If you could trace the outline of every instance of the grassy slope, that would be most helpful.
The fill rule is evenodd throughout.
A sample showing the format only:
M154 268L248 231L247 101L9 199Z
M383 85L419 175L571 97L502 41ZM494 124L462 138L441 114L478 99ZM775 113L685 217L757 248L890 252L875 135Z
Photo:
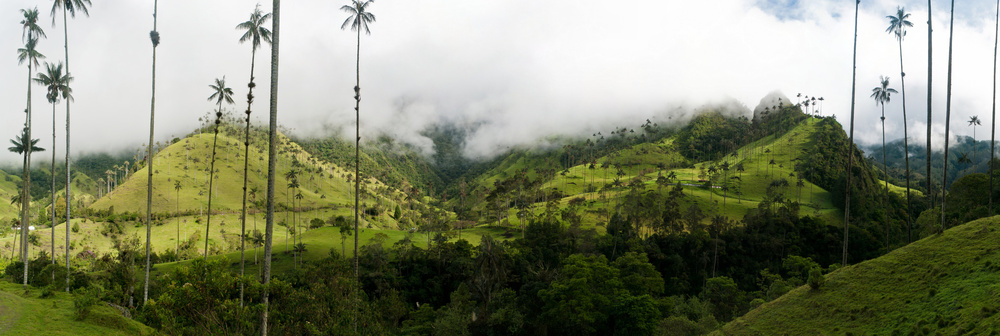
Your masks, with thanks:
M63 292L56 292L53 298L38 298L40 290L32 289L29 293L25 293L20 286L0 280L0 334L5 335L95 335L99 336L122 335L151 335L155 333L153 329L121 316L117 310L99 303L93 307L90 316L83 321L74 320L72 296Z
M20 177L6 174L6 173L0 170L0 223L6 223L13 218L17 218L18 208L9 201L17 194L19 189Z
M844 268L827 275L827 283L820 291L814 291L805 286L796 289L774 301L763 305L725 326L720 334L728 335L814 335L851 333L865 335L909 334L912 330L919 334L926 334L932 331L942 335L963 334L994 334L1000 331L1000 303L996 300L1000 287L1000 216L974 221L948 230L896 250L882 257Z
M732 182L732 188L741 190L744 194L736 199L731 191L724 194L720 188L708 189L684 185L684 193L688 196L684 204L698 203L706 214L721 214L736 220L742 219L747 210L755 207L763 199L766 188L774 179L785 178L791 185L783 189L784 197L802 201L801 214L822 218L831 224L843 221L842 213L833 206L830 193L805 180L800 192L796 184L796 178L790 177L798 158L807 154L812 145L811 136L816 130L817 119L809 119L781 137L766 137L744 148L756 148L757 155L747 156L728 156L718 161L695 163L692 168L678 168L663 170L664 175L674 172L681 184L699 184L701 168L728 162L732 166L743 162L745 170L741 175L734 169L730 170L729 177L741 176L742 182ZM672 147L673 139L668 138L654 144L641 144L619 151L613 156L606 156L596 159L597 165L593 170L583 164L572 167L566 175L557 174L555 178L545 184L544 189L559 189L570 195L562 200L562 205L567 204L569 199L583 197L590 201L583 209L584 224L594 226L606 221L604 213L605 209L613 209L618 195L623 189L600 192L583 193L587 186L598 187L614 181L615 168L604 169L599 166L604 162L634 162L635 166L622 168L626 174L621 180L626 181L636 178L643 169L651 173L644 174L643 180L649 190L656 189L657 163L663 163L669 166L685 166L688 162ZM543 160L521 155L515 157L479 178L480 185L490 185L500 176L510 176L513 172ZM509 211L510 224L517 225L516 209ZM544 210L544 204L538 203L534 205L536 214ZM769 167L767 163L773 159L776 164ZM718 185L722 177L720 173L720 179L713 182Z

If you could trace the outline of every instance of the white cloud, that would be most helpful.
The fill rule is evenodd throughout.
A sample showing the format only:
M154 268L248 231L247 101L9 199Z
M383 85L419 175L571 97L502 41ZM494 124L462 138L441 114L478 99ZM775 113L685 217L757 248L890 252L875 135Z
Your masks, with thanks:
M466 150L470 155L487 155L511 146L536 143L551 133L582 134L615 126L637 127L648 117L663 123L676 111L730 98L750 107L775 89L794 99L796 93L824 97L823 114L835 114L845 125L849 118L854 7L852 1L766 1L744 0L690 1L636 1L623 5L591 0L387 1L378 1L370 8L377 18L370 35L361 40L362 136L370 138L374 132L388 132L427 151L431 143L419 133L424 127L443 120L482 125L469 138ZM77 101L73 106L75 151L141 145L148 136L152 1L110 0L95 3L90 16L70 20L70 49ZM176 0L160 2L159 28L163 41L157 52L157 138L178 135L197 126L197 118L214 107L206 100L212 79L225 75L238 98L234 110L243 111L250 47L238 44L234 25L245 20L256 0ZM336 129L353 134L355 34L338 29L345 16L338 1L298 0L283 2L279 122L307 135ZM990 122L994 4L982 0L957 5L952 114L953 134L972 134L964 122L973 114ZM888 75L898 90L898 44L884 29L898 2L863 1L859 19L856 138L863 143L880 142L879 108L868 96L880 75ZM9 139L20 127L24 102L25 68L16 64L13 51L21 46L18 9L34 5L35 1L7 0L0 4L0 43L9 56L0 66L3 75L0 97L0 135ZM920 138L926 124L926 1L907 1L913 25L904 41L909 128L912 139ZM943 124L947 67L947 2L934 2L934 125ZM269 49L258 51L255 120L263 121L267 111ZM51 110L37 86L34 91L35 135L50 149ZM48 7L39 7L49 37L39 48L52 60L62 59L62 26L49 27ZM902 138L900 95L886 105L888 139ZM64 107L60 105L56 119L61 134ZM16 156L3 152L0 161L17 162ZM983 140L988 128L983 126L976 134Z

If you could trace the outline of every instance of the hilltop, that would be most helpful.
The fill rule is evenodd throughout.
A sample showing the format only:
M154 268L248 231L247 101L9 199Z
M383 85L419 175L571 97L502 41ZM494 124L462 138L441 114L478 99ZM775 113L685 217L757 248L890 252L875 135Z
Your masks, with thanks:
M1000 216L969 222L895 250L884 256L834 271L826 276L826 283L818 291L802 286L771 302L766 303L728 324L718 334L733 335L878 334L994 334L1000 331L1000 306L995 299L1000 286Z

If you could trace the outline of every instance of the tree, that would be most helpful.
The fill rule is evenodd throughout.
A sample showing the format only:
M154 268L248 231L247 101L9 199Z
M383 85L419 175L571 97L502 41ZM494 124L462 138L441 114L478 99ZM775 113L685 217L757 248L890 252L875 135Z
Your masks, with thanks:
M977 126L981 126L981 120L977 117L979 116L971 116L969 121L968 122L969 126L973 127L974 134L973 137L973 146L972 151L973 155L972 162L976 162L976 152L975 148L976 142L975 127Z
M995 36L994 59L993 82L993 99L991 125L991 137L989 173L990 179L989 184L990 188L989 190L988 215L992 217L993 213L993 171L994 169L993 162L995 154L996 117L996 88L997 66L997 50L1000 45L1000 0L997 1L997 17L995 23Z
M949 148L950 118L951 99L952 69L954 21L954 0L951 0L950 24L949 39L949 55L947 76L946 109L946 115L944 157L944 167L942 177L941 222L941 230L945 230L946 210L946 198L944 194L947 183L948 154ZM930 156L928 156L928 161L930 161Z
M56 65L46 62L46 73L39 72L34 80L37 83L45 87L47 91L46 97L48 102L52 104L53 110L53 147L55 143L56 133L56 128L55 117L56 107L61 95L67 102L72 100L72 90L68 84L74 79L67 73L62 72L63 65L61 61ZM54 267L55 264L55 226L57 222L55 200L56 190L55 163L55 150L52 151L51 174L52 181L51 196L52 212L50 229L52 246L51 262ZM52 273L52 280L54 283L55 277L55 269L53 266ZM71 203L67 198L67 208ZM67 227L69 227L69 217L67 217ZM67 180L67 188L69 188L69 180Z
M885 187L885 195L882 202L883 209L885 209L886 201L889 195L888 180L888 170L886 162L885 139L885 129L884 124L885 120L884 111L884 104L890 101L890 97L892 93L898 93L893 88L889 88L889 78L887 77L880 76L880 85L872 89L871 97L875 100L877 104L881 105L882 113L881 119L882 127L882 136L883 168ZM889 248L888 233L889 228L888 223L887 211L883 211L883 215L887 233L886 242L887 253Z
M848 239L850 216L850 205L851 185L853 166L853 143L854 123L856 81L857 40L858 20L859 8L860 0L856 0L854 43L852 71L851 118L850 124L849 141L847 145L848 165L846 170L847 174L847 179L845 195L846 200L845 205L845 215L843 244L842 265L847 266L847 250L849 241Z
M360 114L359 110L360 106L360 33L363 28L366 34L370 34L369 24L375 22L376 19L374 15L367 10L368 6L372 4L375 0L367 0L363 2L356 0L352 0L352 4L342 6L341 10L346 12L350 15L344 22L341 27L343 31L349 24L352 30L357 32L356 67L356 85L354 88L356 104L356 123L355 184L355 202L354 206L355 226L355 248L354 261L355 275L356 281L359 277L358 270L358 241L357 228L359 220L358 204L359 198L358 194L360 190L360 176L359 172L360 162ZM357 318L355 316L353 324L354 331L357 332ZM355 300L355 315L357 314L357 294L355 293L354 302Z
M39 37L46 37L44 32L37 23L38 17L37 7L32 9L20 9L24 19L20 22L22 26L22 41L27 35L27 42L24 48L18 50L18 60L20 65L26 60L28 64L28 85L25 129L27 134L22 139L31 139L31 87L32 65L39 66L38 60L45 57L35 50ZM30 158L33 146L26 146L24 153L24 162L22 186L23 199L30 200ZM28 251L29 245L25 243L28 237L28 230L21 230L22 236L22 249L21 254L24 265L23 286L27 290L28 266ZM29 213L30 201L22 202L21 222L22 226L29 222Z
M208 97L208 101L216 101L218 108L216 112L216 116L214 132L214 136L209 175L209 185L206 228L206 236L204 257L207 261L211 218L212 214L212 200L214 180L214 168L219 128L221 123L222 113L222 103L233 104L232 96L233 92L231 88L227 87L225 83L225 76L221 79L215 78L215 84L209 85L213 93Z
M150 32L150 37L152 45L152 61L151 94L150 134L147 146L146 160L147 176L147 198L146 221L147 236L146 243L146 260L144 290L144 305L148 299L149 277L151 266L151 250L150 246L151 238L151 220L152 198L153 152L155 117L155 100L156 66L156 50L160 41L160 36L157 30L157 0L154 0L153 28Z
M277 162L277 120L279 53L280 0L273 0L272 18L271 65L269 115L268 148L268 173L266 194L267 204L264 251L265 257L261 282L265 285L262 292L261 327L261 336L267 336L267 331L269 296L268 286L270 282L274 210L274 186Z
M911 206L910 189L910 171L909 162L908 139L907 131L908 125L906 110L905 87L905 73L903 69L903 55L901 45L901 41L906 36L906 27L913 27L912 23L907 20L910 14L905 12L904 7L897 7L896 15L886 16L890 20L890 24L886 31L893 34L896 38L899 45L900 65L901 101L902 103L904 139L906 185L907 189L906 195L907 201L906 213L907 227L907 242L912 242L910 210Z
M928 17L927 21L928 33L928 46L927 91L927 96L926 144L926 189L930 199L930 208L934 207L933 201L934 195L932 187L931 154L931 139L932 133L931 129L932 121L932 73L932 22L931 0L928 0Z
M962 152L960 152L958 157L957 159L957 163L966 167L967 167L975 162L969 158L968 153Z
M242 279L245 272L246 209L249 152L250 132L250 121L251 109L254 97L253 90L256 85L254 81L255 52L260 46L262 41L269 43L271 42L271 31L264 26L270 18L271 13L263 14L260 9L260 4L257 4L248 21L238 24L235 29L246 31L239 39L240 43L251 41L251 58L250 79L248 86L247 102L248 106L245 112L246 116L244 168L243 185L242 193L243 195L241 221L241 247L240 278ZM241 280L240 287L240 301L242 307L244 303L244 297L245 285Z

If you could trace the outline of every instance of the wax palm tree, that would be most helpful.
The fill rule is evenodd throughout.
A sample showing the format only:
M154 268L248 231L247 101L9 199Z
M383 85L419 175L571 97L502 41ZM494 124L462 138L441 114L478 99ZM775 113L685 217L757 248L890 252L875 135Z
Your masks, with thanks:
M931 0L928 0L928 16L927 20L928 32L928 37L927 88L927 98L926 143L926 189L930 200L931 208L934 208L934 193L932 189L931 153L931 139L932 133L931 129L932 121L932 93L933 89L932 82L932 21Z
M8 147L8 151L19 154L24 154L29 150L33 152L41 152L45 150L40 147L36 146L40 139L35 139L28 141L29 137L27 128L23 128L21 133L10 140L12 146ZM22 190L21 194L13 196L11 204L17 203L18 206L23 206L27 203L30 207L30 202L21 202L22 200L29 199L30 195ZM25 254L25 248L23 237L22 240L22 245L20 250L23 258ZM14 248L12 245L12 253L11 257L13 260L14 252ZM25 220L20 223L27 223ZM23 229L27 225L22 225ZM16 245L17 236L14 243Z
M368 11L368 6L372 4L375 0L367 0L363 2L358 0L352 0L351 5L343 5L340 10L347 12L349 16L344 22L341 27L342 30L350 25L351 29L357 32L356 67L356 86L354 87L356 104L356 147L355 176L359 177L360 157L359 149L360 143L360 116L359 112L360 102L360 36L362 28L366 34L370 34L369 24L376 21L375 16ZM358 207L360 186L360 178L356 178L355 181L355 202L354 206L355 228L355 233L354 238L355 242L354 267L356 281L359 277L358 268L358 258L357 254L358 244L358 237L357 232L359 217ZM353 326L355 331L357 331L357 320L355 315ZM354 300L357 300L356 293Z
M153 145L154 141L155 109L156 59L156 49L160 42L160 36L157 30L157 14L158 2L154 0L153 28L149 35L152 43L152 66L151 89L151 104L149 141L147 144L147 161L146 165L147 171L147 196L146 227L147 231L146 248L146 260L143 303L148 301L149 276L151 267L151 250L150 246L151 238L151 219L152 199L153 183L152 185L153 165Z
M847 251L849 240L848 240L850 216L850 207L851 183L853 167L853 145L854 119L856 92L856 79L857 41L858 19L860 0L856 0L855 21L853 60L852 68L851 111L851 116L849 138L847 154L848 154L848 165L846 170L847 180L845 194L845 212L844 233L842 259L842 265L847 265Z
M969 158L968 153L963 152L959 152L959 155L956 161L958 162L955 162L966 167L967 167L975 162L973 160Z
M233 92L231 88L227 87L225 83L225 76L221 79L215 78L215 84L209 85L213 92L208 98L209 101L216 101L218 108L216 114L212 152L209 176L209 187L207 211L206 232L206 238L204 256L207 261L210 225L212 213L212 193L214 182L214 168L219 127L221 123L222 113L222 103L231 104L235 103L232 97Z
M35 51L35 47L39 38L46 37L45 33L37 23L38 19L38 12L37 7L32 9L20 9L24 18L20 23L22 26L22 41L27 37L27 43L23 52L19 48L19 64L28 61L28 85L26 115L27 138L31 139L31 87L32 65L38 66L38 59L45 57ZM23 172L24 176L23 183L23 191L27 196L30 190L30 165L31 147L26 147ZM27 230L22 230L22 246L23 244L22 256L24 263L23 287L27 289L28 268L27 255L28 244L25 244L27 237ZM28 209L30 202L22 202L22 223L27 223L29 218Z
M949 53L948 67L946 101L946 123L944 154L944 167L942 176L941 219L941 230L945 230L946 206L945 187L948 185L947 180L948 158L949 144L951 96L953 44L954 22L954 0L951 3L949 41ZM930 161L929 155L927 160Z
M91 0L53 0L53 5L50 14L54 27L57 9L62 9L64 29L64 44L66 72L70 73L68 46L68 27L67 14L75 18L75 15L78 10L89 16L88 6L91 6ZM66 208L66 262L67 276L66 291L69 292L69 238L70 234L69 221L71 217L71 202L69 202L71 193L71 184L67 182L65 196L67 201ZM66 151L65 155L66 181L70 181L70 102L66 101Z
M40 72L33 80L47 89L47 101L52 104L53 122L53 131L52 136L54 145L56 137L56 126L55 119L56 107L61 95L63 99L69 101L73 100L72 91L68 84L74 79L68 73L64 74L62 70L63 66L62 61L56 65L46 62L46 72ZM51 168L52 176L51 201L52 207L51 226L52 256L51 263L55 266L55 239L54 235L56 222L56 201L55 197L56 189L55 162L55 151L53 150ZM55 270L53 266L52 273L52 280L54 283L55 277ZM67 189L70 184L67 179ZM67 200L67 206L71 203ZM68 225L68 216L67 218L67 227Z
M982 126L981 121L978 116L971 116L969 121L968 122L969 126L973 127L973 131L974 131L972 148L973 160L974 163L976 160L976 150L975 148L977 139L976 136L976 126Z
M268 285L270 281L274 210L274 186L276 170L277 136L277 110L279 54L280 0L273 0L271 66L270 89L270 100L268 144L268 173L266 194L267 202L266 223L264 245L265 260L262 269L262 282L265 287L262 293L261 326L261 335L266 336L267 331L269 296Z
M994 184L993 179L993 169L994 171L993 161L995 154L996 116L996 88L997 66L997 50L1000 45L1000 0L997 0L997 15L995 23L995 37L994 60L993 83L993 99L991 125L991 139L989 168L990 184L988 210L988 215L992 217L993 215L993 188Z
M891 94L898 92L894 89L889 87L889 77L880 76L880 85L872 89L871 97L875 100L877 104L881 105L882 115L881 114L882 134L883 170L885 185L885 195L882 202L883 209L886 209L885 206L889 191L888 186L888 172L886 160L885 139L885 129L884 125L885 121L884 110L885 103L889 102ZM886 240L886 247L888 253L889 246L888 235L889 225L888 227L887 211L883 212L887 235Z
M264 26L270 19L271 13L263 14L260 9L260 4L257 4L248 21L238 24L235 29L246 31L239 39L240 43L251 41L252 51L250 74L250 80L248 84L249 90L247 96L248 107L246 111L245 148L244 162L243 197L243 203L241 219L241 249L240 274L242 280L245 269L245 261L246 207L249 151L250 133L250 122L251 108L253 100L253 89L256 85L254 81L255 52L260 46L262 41L269 43L271 42L271 31ZM241 307L243 306L245 285L241 281L240 288L240 299Z
M885 30L896 37L899 46L900 66L901 99L902 105L904 132L905 169L907 190L906 194L907 202L906 214L907 224L907 234L908 242L912 241L910 213L909 210L911 206L910 189L910 176L908 142L908 137L907 132L908 124L906 111L905 86L905 74L903 66L903 56L901 43L906 34L906 28L913 26L911 22L907 20L911 13L906 13L903 7L897 7L896 15L887 16L891 25Z

